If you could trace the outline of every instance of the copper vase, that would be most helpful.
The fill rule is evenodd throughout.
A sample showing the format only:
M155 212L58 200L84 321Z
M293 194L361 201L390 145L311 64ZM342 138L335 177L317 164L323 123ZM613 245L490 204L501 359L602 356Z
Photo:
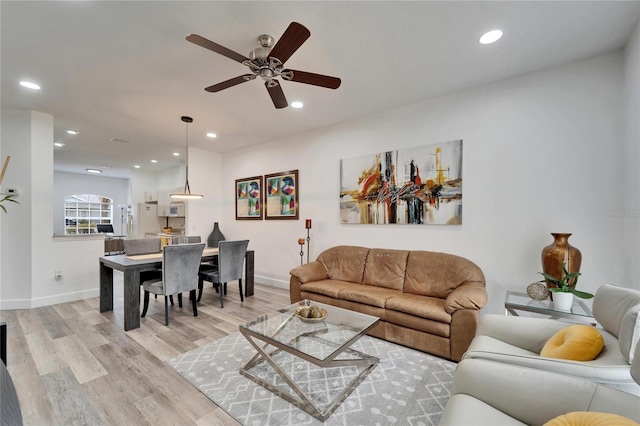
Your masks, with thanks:
M564 276L564 272L562 268L563 262L569 273L579 272L581 264L582 256L580 250L570 245L568 239L573 234L567 233L551 233L554 238L554 242L543 249L541 257L542 261L543 272L555 277L559 280ZM547 280L546 283L549 288L557 287L555 284ZM576 284L575 279L569 281L569 286L575 287Z

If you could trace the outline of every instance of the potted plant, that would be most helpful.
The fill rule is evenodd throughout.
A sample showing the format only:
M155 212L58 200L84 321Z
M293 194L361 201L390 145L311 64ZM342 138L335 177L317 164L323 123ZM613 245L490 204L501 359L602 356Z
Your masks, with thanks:
M581 274L580 272L569 273L566 267L565 263L562 264L563 275L560 279L548 274L540 272L540 274L546 279L539 282L548 282L553 284L557 287L549 287L549 291L555 293L554 305L557 309L566 310L570 310L573 300L574 295L580 298L589 299L595 297L591 293L580 291L575 288L577 284L578 278Z

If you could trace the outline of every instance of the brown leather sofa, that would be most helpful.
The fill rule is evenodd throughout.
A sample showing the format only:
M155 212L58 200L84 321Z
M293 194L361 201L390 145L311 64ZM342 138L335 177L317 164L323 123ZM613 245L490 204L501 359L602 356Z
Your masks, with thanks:
M354 246L336 246L325 251L314 261L290 271L290 297L292 303L307 299L380 317L380 322L368 333L373 336L459 362L475 335L479 317L478 312L487 302L484 274L479 267L467 259L446 253L370 248Z

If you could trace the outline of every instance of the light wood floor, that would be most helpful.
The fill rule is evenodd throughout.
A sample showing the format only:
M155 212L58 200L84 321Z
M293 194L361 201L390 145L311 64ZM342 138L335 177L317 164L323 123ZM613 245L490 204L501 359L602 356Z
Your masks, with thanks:
M211 286L206 287L195 318L185 293L183 308L171 307L169 327L164 326L164 298L151 299L147 316L141 319L141 328L127 332L123 331L122 274L114 272L114 311L100 314L99 299L95 298L27 310L8 310L0 312L0 321L6 321L8 326L7 363L18 393L25 425L234 425L238 425L233 419L174 371L165 361L179 354L238 331L239 324L289 304L288 290L256 284L255 295L240 302L237 283L230 283L223 310L219 305L218 295Z

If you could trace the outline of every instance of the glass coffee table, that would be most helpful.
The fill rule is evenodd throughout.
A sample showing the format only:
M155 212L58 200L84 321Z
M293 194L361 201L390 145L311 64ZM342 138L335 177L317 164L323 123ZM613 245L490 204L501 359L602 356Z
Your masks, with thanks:
M378 358L355 350L350 347L378 322L379 318L312 301L304 300L280 310L277 315L263 315L238 327L241 333L258 352L240 367L240 373L321 421L325 421L346 398L365 378L379 362ZM329 312L325 319L314 322L305 321L296 315L295 309L311 305L320 306Z

